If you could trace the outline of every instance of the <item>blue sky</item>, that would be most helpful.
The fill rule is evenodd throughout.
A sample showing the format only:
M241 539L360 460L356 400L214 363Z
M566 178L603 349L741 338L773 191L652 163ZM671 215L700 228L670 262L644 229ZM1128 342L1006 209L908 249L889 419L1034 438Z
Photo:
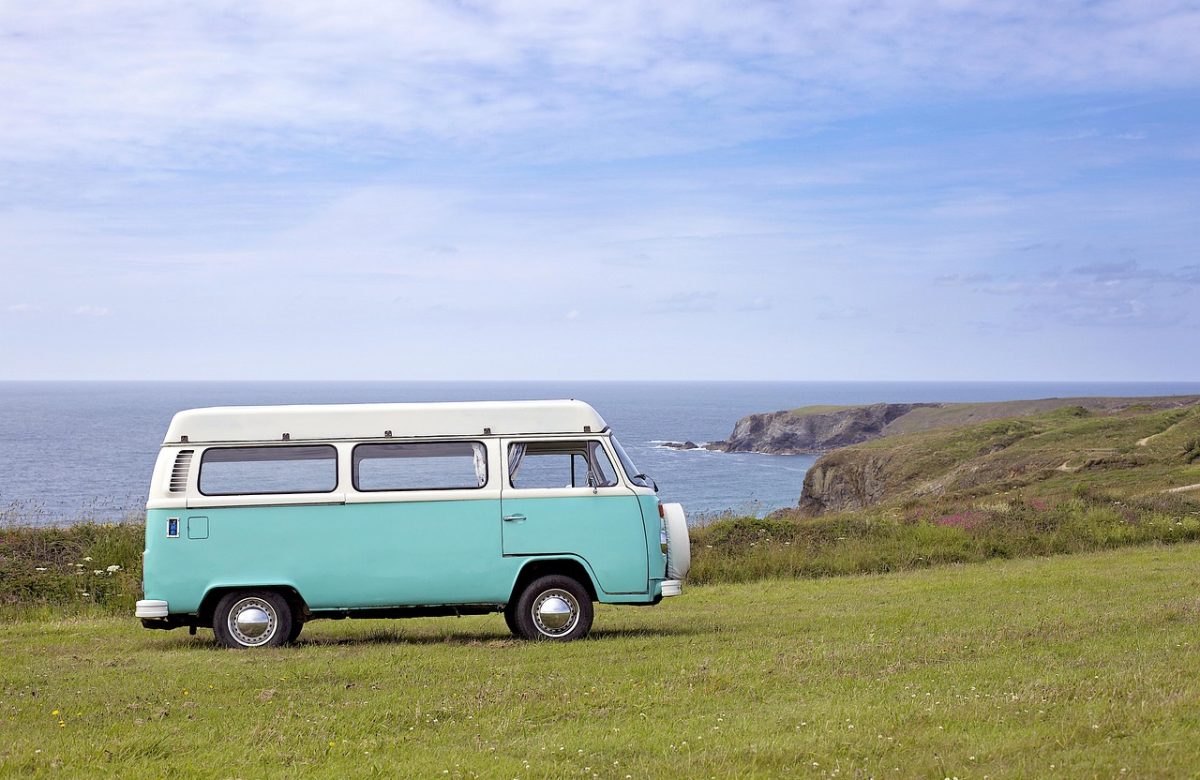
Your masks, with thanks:
M1172 2L539 3L167 3L4 3L0 13L0 378L727 379L1200 380L1200 3Z

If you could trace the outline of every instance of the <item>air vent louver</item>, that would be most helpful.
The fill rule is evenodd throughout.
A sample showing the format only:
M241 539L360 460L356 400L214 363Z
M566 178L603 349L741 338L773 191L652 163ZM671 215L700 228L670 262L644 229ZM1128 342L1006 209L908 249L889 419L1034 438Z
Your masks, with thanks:
M170 481L169 492L174 493L181 493L186 492L189 468L194 452L193 450L181 450L177 455L172 471Z

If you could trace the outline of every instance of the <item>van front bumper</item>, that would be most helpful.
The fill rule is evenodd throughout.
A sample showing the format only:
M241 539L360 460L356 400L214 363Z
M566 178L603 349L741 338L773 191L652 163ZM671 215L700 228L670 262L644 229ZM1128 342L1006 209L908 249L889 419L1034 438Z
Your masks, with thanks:
M666 580L661 583L661 593L662 597L679 596L682 592L682 584L680 580Z
M140 600L136 602L135 613L135 617L144 619L165 618L169 615L168 606L168 602L163 600Z

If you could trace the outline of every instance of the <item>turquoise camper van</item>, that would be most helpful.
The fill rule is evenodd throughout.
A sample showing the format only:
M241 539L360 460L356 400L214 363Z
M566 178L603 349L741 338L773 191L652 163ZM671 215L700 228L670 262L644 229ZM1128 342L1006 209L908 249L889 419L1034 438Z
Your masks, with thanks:
M173 417L156 463L147 506L143 599L136 604L136 615L147 628L212 627L219 643L231 648L273 647L295 640L305 622L318 618L434 616L502 612L513 635L528 639L565 641L585 637L592 624L594 602L650 606L679 593L690 561L687 525L681 505L660 503L653 480L638 471L600 415L585 402L551 401L231 407L184 410Z

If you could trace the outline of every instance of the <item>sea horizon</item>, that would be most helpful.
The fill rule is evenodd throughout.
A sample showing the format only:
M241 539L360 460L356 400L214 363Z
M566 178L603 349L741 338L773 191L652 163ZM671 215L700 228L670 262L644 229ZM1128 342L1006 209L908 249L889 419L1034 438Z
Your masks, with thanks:
M48 525L93 520L110 521L141 511L155 457L170 418L178 410L203 406L578 398L590 402L608 422L640 468L658 481L664 500L681 501L692 518L728 513L760 515L797 504L804 476L817 455L771 455L672 450L661 445L667 441L709 442L726 438L739 418L749 414L820 404L999 401L1049 397L1185 395L1200 394L1200 382L901 381L652 380L235 380L22 379L0 381L0 510L9 521Z

